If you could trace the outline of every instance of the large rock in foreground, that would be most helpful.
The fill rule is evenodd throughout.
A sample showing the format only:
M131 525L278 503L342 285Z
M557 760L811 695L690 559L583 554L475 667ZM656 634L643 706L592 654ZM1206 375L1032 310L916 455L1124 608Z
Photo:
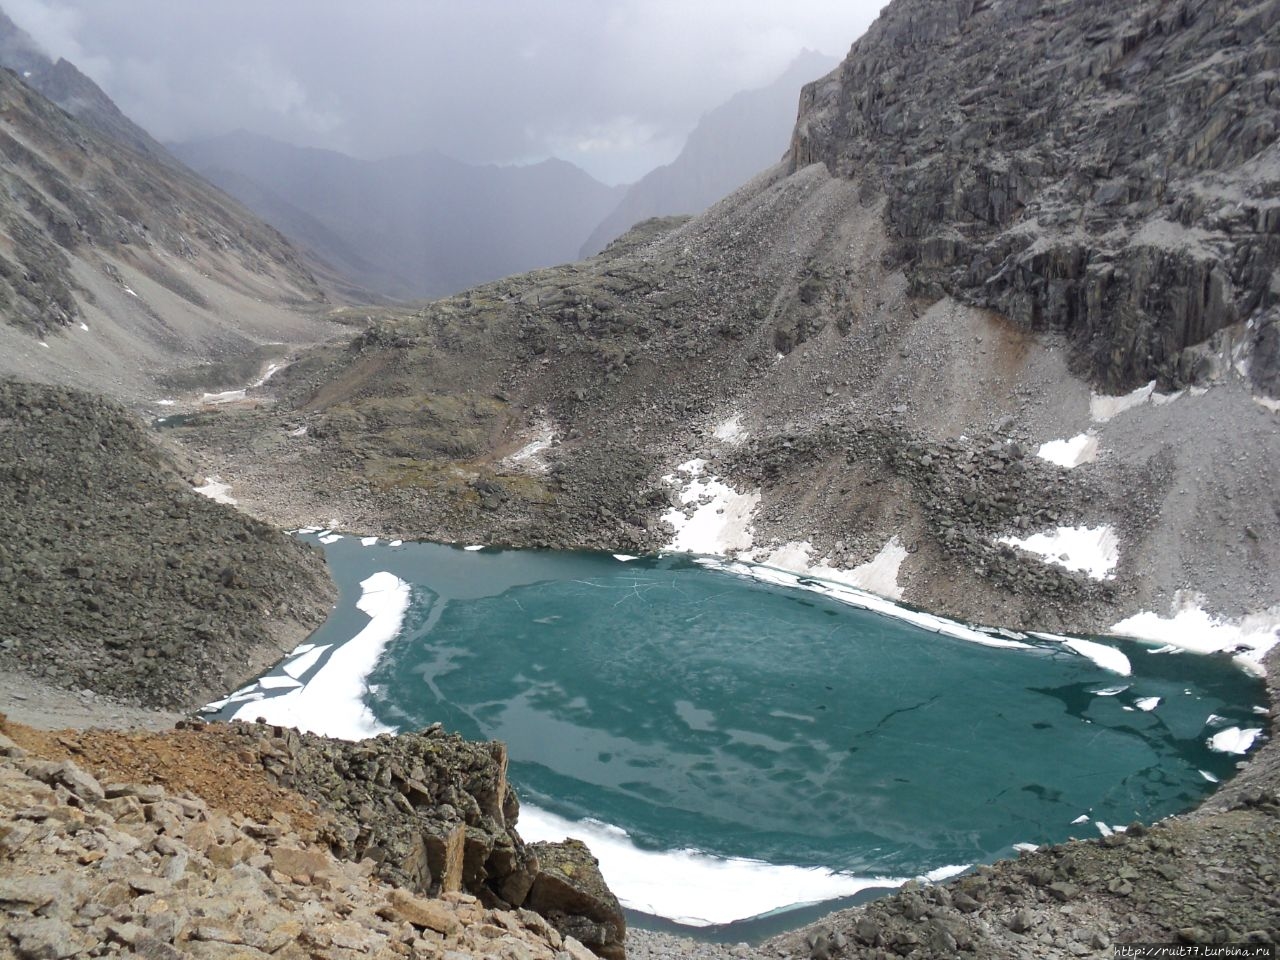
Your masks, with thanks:
M606 884L599 870L599 863L582 841L570 839L559 843L536 843L531 846L538 858L540 868L526 903L528 907L546 918L562 936L573 937L607 960L622 960L625 956L625 918L618 900Z
M276 726L239 723L220 728L237 741L238 754L260 763L274 781L316 801L334 820L322 834L335 854L349 861L373 860L380 878L419 895L436 896L465 891L493 909L528 908L544 916L564 937L573 937L608 960L624 960L625 922L617 900L606 885L590 852L579 842L526 845L515 829L520 803L507 778L507 748L499 742L478 743L445 733L438 723L423 731L354 742L331 739Z

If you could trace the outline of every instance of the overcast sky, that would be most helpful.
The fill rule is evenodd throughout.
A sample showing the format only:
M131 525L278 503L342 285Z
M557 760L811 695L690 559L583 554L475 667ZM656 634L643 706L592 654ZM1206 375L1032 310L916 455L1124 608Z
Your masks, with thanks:
M508 163L559 156L610 182L630 181L674 157L699 115L739 91L768 84L805 47L842 58L887 0L339 0L0 0L0 6L54 56L68 58L100 84L126 113L160 140L191 140L243 128L299 144L328 147L372 159L431 147L468 161Z

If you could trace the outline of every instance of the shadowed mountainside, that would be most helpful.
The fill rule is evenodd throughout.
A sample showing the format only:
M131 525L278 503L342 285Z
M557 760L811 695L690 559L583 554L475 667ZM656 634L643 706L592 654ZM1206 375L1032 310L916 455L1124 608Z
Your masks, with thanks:
M471 166L432 151L371 162L331 151L297 147L243 131L203 141L171 145L177 156L291 236L368 287L388 295L407 299L440 296L506 275L573 259L586 235L615 204L623 189L605 186L571 164L556 159L525 166Z

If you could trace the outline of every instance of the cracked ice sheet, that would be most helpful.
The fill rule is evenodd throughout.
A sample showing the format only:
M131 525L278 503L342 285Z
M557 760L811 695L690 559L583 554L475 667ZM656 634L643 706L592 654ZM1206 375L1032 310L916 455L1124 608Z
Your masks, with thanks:
M694 927L733 922L805 904L851 895L868 888L901 886L907 878L866 877L834 872L821 867L805 867L715 856L691 849L655 850L639 848L623 828L595 820L569 820L527 803L521 807L521 835L528 841L558 841L569 835L586 840L616 895L625 906ZM919 878L936 883L966 870L967 866L943 866Z
M241 708L232 719L249 720L263 716L269 723L291 726L320 735L357 740L395 731L377 721L363 699L367 690L366 678L376 664L387 644L399 631L411 600L411 586L388 571L373 574L361 582L363 593L356 606L370 618L368 624L354 637L335 649L322 669L305 685L280 696L269 698Z
M1204 596L1190 591L1179 591L1175 596L1169 616L1163 617L1151 611L1142 611L1113 625L1109 633L1161 644L1198 653L1208 653L1237 651L1233 661L1255 675L1266 675L1263 660L1268 651L1280 641L1280 605L1233 620L1214 616L1203 609Z
M1095 580L1112 579L1119 559L1119 538L1112 526L1103 524L1096 527L1059 527L1050 533L1040 533L1022 539L1011 536L999 537L996 542L1009 545L1038 555L1046 562L1061 566L1070 571L1080 571Z

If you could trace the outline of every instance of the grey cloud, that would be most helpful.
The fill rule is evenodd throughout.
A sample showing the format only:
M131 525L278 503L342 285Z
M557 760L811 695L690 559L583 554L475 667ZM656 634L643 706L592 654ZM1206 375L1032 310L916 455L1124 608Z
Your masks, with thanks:
M8 13L54 53L73 60L100 83L125 111L161 139L191 139L243 128L304 145L325 146L372 158L433 148L469 161L518 162L557 154L610 181L632 179L673 156L698 116L739 90L764 85L778 75L803 46L840 56L874 18L882 0L698 0L480 0L463 4L438 0L254 0L220 0L216 3L147 0L0 0Z

